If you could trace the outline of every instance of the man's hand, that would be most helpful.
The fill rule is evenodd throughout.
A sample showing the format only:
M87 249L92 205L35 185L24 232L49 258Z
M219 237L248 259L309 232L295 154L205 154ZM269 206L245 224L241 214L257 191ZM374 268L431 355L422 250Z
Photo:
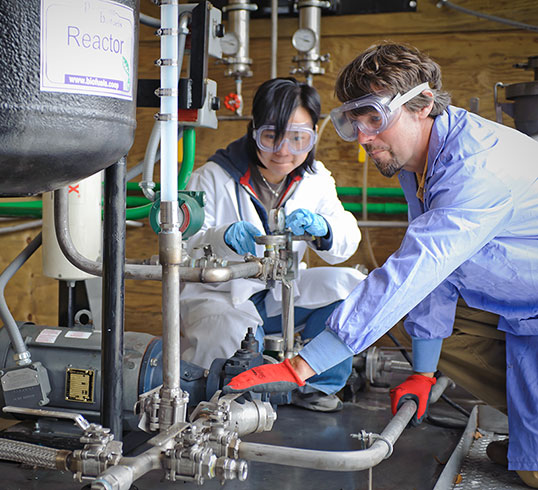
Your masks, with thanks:
M232 378L229 384L223 387L223 393L236 393L248 391L260 392L286 392L304 386L305 382L301 378L292 366L288 358L284 362L276 364L266 364L246 371Z
M436 382L436 378L426 376L419 374L415 374L410 376L400 385L390 390L391 406L393 416L403 403L408 400L413 400L417 405L417 410L410 422L411 425L416 426L420 424L427 412L432 387Z

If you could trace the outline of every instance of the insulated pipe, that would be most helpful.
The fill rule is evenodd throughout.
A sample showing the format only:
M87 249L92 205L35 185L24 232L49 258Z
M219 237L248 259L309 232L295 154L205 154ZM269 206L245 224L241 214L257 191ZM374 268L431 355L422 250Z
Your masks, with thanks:
M324 451L301 449L253 443L241 442L239 449L239 456L248 460L282 465L331 471L360 471L373 467L391 455L393 446L417 410L417 404L410 400L405 402L375 441L368 449L353 451ZM431 402L436 402L446 388L452 381L446 377L440 377L432 389Z
M126 195L125 179L126 175L126 160L125 156L116 163L105 169L104 196L103 252L103 274L102 278L103 298L102 337L101 341L102 349L102 375L101 422L104 427L109 427L116 440L122 441L123 385L123 369L124 307L125 284L124 280L125 260L125 246L126 228L124 214Z
M7 329L15 354L13 355L18 366L26 365L31 363L31 358L30 353L27 349L24 341L17 325L8 307L5 297L5 287L9 281L14 275L42 244L42 233L40 232L27 246L6 268L0 275L0 317Z
M177 202L177 160L178 153L177 140L178 102L178 83L179 75L178 58L179 48L178 41L179 25L178 20L179 8L177 3L167 3L163 2L160 6L161 12L161 43L160 62L161 86L158 90L160 97L160 112L159 116L161 133L161 202Z

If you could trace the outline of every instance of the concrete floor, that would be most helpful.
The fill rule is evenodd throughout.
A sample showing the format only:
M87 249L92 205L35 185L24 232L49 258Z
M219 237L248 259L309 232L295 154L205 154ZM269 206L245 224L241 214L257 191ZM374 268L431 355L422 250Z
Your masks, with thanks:
M297 407L285 406L278 408L278 418L271 432L247 436L243 440L278 445L329 450L361 450L360 442L350 437L350 433L356 433L363 429L369 432L380 433L391 418L389 402L388 389L377 389L360 393L355 402L345 402L343 411L331 414L311 412ZM372 470L372 489L432 489L446 462L460 439L461 429L447 429L425 423L416 428L406 429L395 445L393 455ZM249 463L249 476L246 482L230 481L222 487L217 480L208 481L202 486L207 489L246 490L287 490L308 489L331 490L361 490L369 488L369 472L330 472L259 463ZM0 484L0 490L79 490L86 485L74 481L70 473L53 472L26 467L14 463L0 462L0 471L4 476ZM133 490L176 489L189 490L200 487L191 482L171 482L163 480L163 472L155 471L134 482ZM440 417L461 418L459 414L442 401L431 408L432 414ZM454 395L459 403L470 407L475 402L464 392L457 391Z

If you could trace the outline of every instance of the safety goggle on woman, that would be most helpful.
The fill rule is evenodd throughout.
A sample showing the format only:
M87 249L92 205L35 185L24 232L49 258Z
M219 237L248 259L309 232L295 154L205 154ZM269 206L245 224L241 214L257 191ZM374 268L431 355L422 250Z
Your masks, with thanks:
M330 117L339 136L346 141L357 141L359 130L366 135L371 136L376 135L384 131L392 125L396 120L401 110L401 106L430 87L427 81L415 87L402 95L398 93L393 97L374 94L369 94L347 102L330 112Z
M276 137L276 130L274 125L264 125L259 128L253 130L252 135L259 149L266 152L278 152L283 146L284 142L287 142L290 153L295 155L309 152L313 147L316 141L317 136L314 130L308 127L292 124L286 128L284 135L277 142Z

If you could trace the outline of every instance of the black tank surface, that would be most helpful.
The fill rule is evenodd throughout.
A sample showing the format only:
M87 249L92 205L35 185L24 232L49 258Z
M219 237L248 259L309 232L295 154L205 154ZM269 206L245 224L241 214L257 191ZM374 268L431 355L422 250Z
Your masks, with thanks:
M94 0L69 2L65 0L54 2L47 0L0 0L0 197L32 195L56 189L89 176L113 163L126 154L132 145L136 123L136 89L138 54L138 28L139 2L135 0Z

